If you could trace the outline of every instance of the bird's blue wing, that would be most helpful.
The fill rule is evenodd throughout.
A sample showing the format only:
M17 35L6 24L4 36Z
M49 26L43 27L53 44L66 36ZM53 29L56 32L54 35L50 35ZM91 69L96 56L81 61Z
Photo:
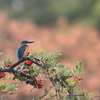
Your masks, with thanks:
M19 49L17 50L16 54L19 60L21 59L24 54L25 51L27 46L29 45L21 45Z

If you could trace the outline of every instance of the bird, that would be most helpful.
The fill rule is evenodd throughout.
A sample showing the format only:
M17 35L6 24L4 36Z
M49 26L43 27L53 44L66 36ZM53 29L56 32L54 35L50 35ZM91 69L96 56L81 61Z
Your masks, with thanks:
M23 40L21 43L21 45L18 49L16 53L16 55L18 58L19 61L22 57L27 56L28 56L28 55L30 52L30 48L28 44L33 43L35 42L33 41Z

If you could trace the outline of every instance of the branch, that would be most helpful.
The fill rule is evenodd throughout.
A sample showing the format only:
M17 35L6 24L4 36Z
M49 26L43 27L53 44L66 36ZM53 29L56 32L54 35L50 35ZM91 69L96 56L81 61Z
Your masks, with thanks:
M27 57L27 60L32 60L34 64L38 65L39 66L44 66L46 64L44 62L39 60L39 58L35 57L32 59L29 57Z
M49 92L53 87L52 85L47 91L47 92L43 94L43 95L38 98L36 98L36 100L44 98Z
M27 77L27 79L32 79L32 76L23 72L20 72L21 75L25 77Z
M22 71L15 70L14 68L21 63L22 63L27 60L32 60L34 64L38 65L39 66L43 66L45 64L37 58L33 57L35 58L31 58L26 56L27 57L24 57L16 62L12 65L9 67L7 67L1 66L0 69L1 72L9 72L13 73L14 76L18 75L16 74L18 73L23 76L27 78L28 79L32 79L32 76L29 74L27 74Z
M5 67L1 66L0 68L1 72L13 72L14 73L16 71L12 70L18 65L23 62L27 60L32 60L34 64L38 65L39 66L43 66L44 64L45 63L39 60L39 59L34 57L33 59L29 57L25 56L27 57L24 57L18 61L14 63L14 64L9 67Z
M93 99L98 98L98 100L100 99L100 96L96 96L90 99L91 100L95 100Z
M27 59L28 58L24 57L18 61L8 68L13 69L14 68L21 63L27 60Z
M4 94L8 94L12 95L13 94L17 94L12 92L6 91L4 92L0 91L0 95ZM0 98L0 100L1 100L1 99Z
M23 58L16 62L12 65L9 67L5 67L1 66L0 68L1 72L13 72L14 73L16 71L12 70L18 65L24 61L27 60L27 59L23 57Z

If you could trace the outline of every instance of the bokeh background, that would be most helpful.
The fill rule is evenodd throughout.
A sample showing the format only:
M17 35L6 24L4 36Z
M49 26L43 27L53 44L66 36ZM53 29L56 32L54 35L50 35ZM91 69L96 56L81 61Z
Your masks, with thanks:
M53 52L57 50L59 50L62 52L62 56L59 57L58 61L63 64L67 66L72 67L74 68L77 61L81 61L84 63L84 67L83 71L85 75L85 77L83 81L79 84L78 83L78 87L80 87L84 90L88 90L97 94L100 92L100 0L0 0L0 52L3 52L3 56L1 58L0 65L3 65L3 61L8 59L9 58L13 62L17 61L16 52L17 48L20 46L20 42L23 40L33 40L36 42L35 43L31 45L31 52L33 52L39 49L43 49L49 52ZM38 90L38 89L33 90L33 92L30 92L30 89L32 89L32 86L28 85L19 82L19 93L12 95L4 95L4 100L27 100L37 96L41 95L43 91L42 89ZM45 87L47 87L51 84L47 81L44 82ZM2 82L1 80L0 83Z

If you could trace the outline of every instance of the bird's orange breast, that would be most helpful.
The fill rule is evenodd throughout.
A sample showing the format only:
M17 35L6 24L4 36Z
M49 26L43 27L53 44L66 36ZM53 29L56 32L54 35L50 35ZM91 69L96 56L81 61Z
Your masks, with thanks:
M25 50L24 55L28 55L30 52L30 47L28 45Z

